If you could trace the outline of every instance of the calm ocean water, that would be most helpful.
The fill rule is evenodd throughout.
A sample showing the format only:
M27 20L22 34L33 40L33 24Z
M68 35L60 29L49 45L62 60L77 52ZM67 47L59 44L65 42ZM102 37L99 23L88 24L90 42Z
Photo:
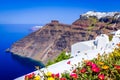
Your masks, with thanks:
M39 66L44 67L44 65L39 62L29 59L25 58L22 58L18 56L13 55L10 53L6 53L5 50L11 46L14 42L24 37L30 33L29 29L31 29L29 28L36 25L32 24L0 24L0 80L12 80L25 74L26 74L35 70L35 66Z

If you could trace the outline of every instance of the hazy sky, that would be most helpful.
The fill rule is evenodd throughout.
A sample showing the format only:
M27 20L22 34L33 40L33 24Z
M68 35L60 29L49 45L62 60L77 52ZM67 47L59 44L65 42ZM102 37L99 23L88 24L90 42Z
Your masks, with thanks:
M59 20L60 22L70 24L75 20L79 18L80 14L84 13L90 10L95 11L102 11L106 12L113 11L119 11L120 13L120 0L0 0L0 24L6 24L4 23L10 24L8 23L15 24L44 24L48 23L52 20Z

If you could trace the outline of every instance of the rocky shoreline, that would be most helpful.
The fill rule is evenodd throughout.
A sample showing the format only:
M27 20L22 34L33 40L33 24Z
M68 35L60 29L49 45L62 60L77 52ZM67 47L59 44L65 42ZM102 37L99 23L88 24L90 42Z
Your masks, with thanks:
M53 60L63 51L70 52L71 50L71 45L77 42L83 41L90 40L94 39L96 36L102 33L110 35L109 33L117 30L120 29L120 17L117 18L117 19L114 17L119 15L115 14L114 15L114 16L106 16L99 19L95 16L91 16L87 17L86 15L81 15L80 18L75 21L70 25L61 23L58 22L60 21L54 20L53 20L49 23L44 26L38 30L32 33L20 40L14 43L11 47L9 51L15 54L26 57L31 58L36 60L41 61L45 64L49 61L47 60Z

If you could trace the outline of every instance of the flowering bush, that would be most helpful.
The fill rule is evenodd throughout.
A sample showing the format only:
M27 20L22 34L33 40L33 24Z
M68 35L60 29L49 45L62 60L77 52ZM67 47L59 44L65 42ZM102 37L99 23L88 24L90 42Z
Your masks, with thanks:
M71 70L71 73L65 72L61 74L57 73L58 74L54 74L50 72L49 72L46 74L44 74L44 80L119 80L120 78L120 44L118 44L118 48L116 48L113 52L109 54L105 54L105 53L102 55L98 54L97 58L95 58L92 60L83 60L81 66L79 63L78 66L76 68ZM27 75L27 78L25 75L25 80L40 80L40 78L38 79L34 79L35 77L35 75L33 74L29 75ZM68 65L70 65L70 62L67 62Z
M40 76L39 75L35 75L34 73L26 75L25 76L25 80L40 80Z

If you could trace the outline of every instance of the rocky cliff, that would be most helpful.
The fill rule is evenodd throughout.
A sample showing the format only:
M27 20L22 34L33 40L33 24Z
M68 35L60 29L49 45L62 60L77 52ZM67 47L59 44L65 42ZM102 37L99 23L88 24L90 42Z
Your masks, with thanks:
M71 49L71 45L77 42L82 41L94 39L96 36L102 33L109 34L109 32L114 31L120 29L120 20L119 13L114 13L114 15L112 16L104 16L99 18L95 15L84 14L79 17L81 18L78 19L70 25L66 24L59 23L59 21L55 20L53 20L49 23L44 26L35 32L34 32L30 34L24 38L16 42L11 46L10 51L11 52L18 55L31 58L36 60L41 61L45 64L46 64L49 59L52 60L57 57L60 53L60 52L64 50L69 52ZM118 16L117 18L115 17Z

